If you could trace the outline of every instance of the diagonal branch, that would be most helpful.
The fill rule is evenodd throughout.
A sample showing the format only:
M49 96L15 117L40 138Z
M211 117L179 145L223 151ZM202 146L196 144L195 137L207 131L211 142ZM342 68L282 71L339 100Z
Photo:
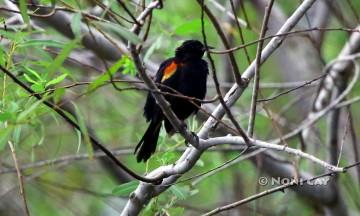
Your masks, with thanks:
M284 192L285 189L300 185L301 186L305 184L310 184L308 185L323 183L323 184L327 183L330 177L336 174L336 172L335 171L331 171L317 176L305 179L301 179L300 181L295 180L295 179L290 182L273 188L253 195L242 200L220 207L217 208L202 215L203 216L209 216L214 215L219 213L236 207L250 202L252 201L260 198L274 193L280 191ZM358 162L345 167L344 172L348 169L355 167L359 167L360 163ZM317 181L315 180L320 180L322 177L322 181ZM323 177L329 177L327 179Z
M261 51L263 47L263 40L262 40L265 36L267 30L267 26L269 19L274 0L270 0L265 10L263 21L259 38L259 42L257 47L256 56L255 63L256 61L255 70L254 84L253 88L251 105L250 109L250 113L248 130L247 132L248 136L253 137L253 132L255 124L256 111L257 99L259 91L260 75L260 69Z

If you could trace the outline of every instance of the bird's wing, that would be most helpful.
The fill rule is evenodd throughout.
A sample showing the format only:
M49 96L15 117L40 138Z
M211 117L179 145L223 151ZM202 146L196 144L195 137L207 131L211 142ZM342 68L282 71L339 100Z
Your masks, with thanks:
M147 98L146 101L144 108L144 115L147 120L148 121L152 120L152 119L160 109L156 103L156 102L151 93L152 92L148 92ZM173 58L170 58L161 63L157 72L154 79L155 83L161 83L162 79L163 79L164 71L166 71L166 68L170 65L173 60ZM160 87L159 87L160 89L162 88Z
M164 75L164 72L168 70L167 68L169 67L174 60L174 58L170 58L161 63L155 77L155 80L153 80L157 83L161 83L162 80Z

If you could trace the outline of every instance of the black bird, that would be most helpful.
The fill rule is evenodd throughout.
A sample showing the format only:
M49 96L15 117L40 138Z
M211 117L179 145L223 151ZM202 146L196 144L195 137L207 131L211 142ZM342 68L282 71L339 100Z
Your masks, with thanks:
M175 50L175 56L164 61L160 66L155 77L155 82L161 84L159 89L164 92L175 93L170 89L173 89L186 96L196 98L201 100L204 99L206 92L206 84L208 72L207 62L202 59L204 53L206 49L204 45L200 41L194 40L188 40ZM169 121L164 115L161 109L158 105L150 92L149 91L144 109L144 115L146 119L150 123L145 133L135 148L135 152L138 162L147 161L154 152L155 152L160 130L163 122L165 126L166 132L170 135L174 133L174 129ZM192 114L198 112L198 107L197 107L186 99L177 97L176 96L166 95L165 98L170 104L172 109L180 120L184 120ZM199 106L202 104L198 101L192 101Z

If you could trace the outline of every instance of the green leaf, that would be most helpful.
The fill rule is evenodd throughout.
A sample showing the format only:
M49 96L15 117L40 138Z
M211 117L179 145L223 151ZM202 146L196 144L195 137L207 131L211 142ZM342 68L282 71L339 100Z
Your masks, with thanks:
M40 138L37 144L38 145L42 145L45 139L45 126L42 124L40 124L40 128L39 135L40 133Z
M22 125L19 125L15 126L13 133L13 142L15 143L19 143L20 141L21 133L22 129Z
M62 98L62 97L65 93L65 89L63 88L58 88L53 92L52 96L53 94L54 103L57 104Z
M51 40L28 40L23 42L22 42L18 44L18 47L29 47L34 46L34 47L38 46L45 47L43 46L56 47L60 48L64 47L64 43L62 43L57 41Z
M17 31L17 32L10 31L6 31L2 29L0 29L0 35L4 37L14 41L14 42L18 42L24 37L30 33L27 32L21 32Z
M96 21L95 23L105 28L110 30L121 37L129 41L134 44L138 44L142 42L142 41L138 36L127 29L119 25L114 23L104 22L98 22Z
M19 7L21 15L25 23L28 25L30 21L29 15L27 13L27 1L25 0L20 0L19 3Z
M129 57L125 56L123 56L124 61L123 65L124 69L123 69L122 73L126 75L126 74L130 74L131 76L135 76L136 74L136 68L134 62Z
M27 74L24 74L25 79L29 82L34 84L38 83L38 82L29 77Z
M164 164L168 164L176 158L176 153L175 153L171 151L166 151L168 152L163 152L165 153L158 155L160 156L155 158L160 162L160 163L166 165Z
M10 103L8 105L8 111L12 112L13 113L17 112L19 109L19 105L14 101L10 101Z
M130 181L130 182L122 184L117 186L112 190L112 194L116 195L117 196L127 196L132 192L138 187L139 183L138 181Z
M40 92L45 90L44 82L45 82L43 78L34 70L28 67L24 66L25 71L34 76L38 80L35 80L27 74L24 74L25 79L29 82L32 83L31 88L36 92Z
M93 90L99 86L103 85L103 84L109 80L110 80L110 76L114 75L119 69L119 68L123 66L124 62L124 56L116 62L110 67L108 71L107 71L101 75L90 84L88 88L89 90Z
M174 208L170 208L166 209L167 213L171 216L183 216L184 214L184 208L180 207L172 207Z
M40 100L39 100L34 103L27 109L20 113L17 118L17 121L21 121L23 120L30 114L42 103L44 99Z
M151 201L149 203L141 213L141 216L147 216L162 215L160 214L161 209L160 205L157 199L151 199Z
M76 132L78 140L76 141L78 141L77 144L77 151L75 152L79 153L81 148L82 140L82 135L80 131L78 130L76 130Z
M44 81L38 73L34 70L28 67L24 66L24 69L28 72L29 72L33 75L40 81ZM37 83L36 81L35 83Z
M188 195L189 190L188 188L180 187L179 187L175 185L174 185L170 187L170 190L178 199L185 200Z
M11 126L9 126L5 128L1 128L0 131L0 151L3 150L6 145L6 144L8 140L8 138L11 133L13 129L13 127Z
M36 83L32 85L31 84L31 89L35 91L36 92L43 92L45 89L44 85L40 83Z
M64 74L60 75L60 76L53 79L46 84L45 87L49 87L48 86L57 84L64 80L66 78L67 74Z
M76 105L77 104L73 104L74 108L75 108L76 118L79 126L82 133L81 133L84 138L85 143L87 148L87 153L88 151L89 158L93 158L93 150L89 135L87 126L86 125L85 120L80 110Z
M0 44L0 64L3 65L4 65L6 56L5 55L4 47Z
M161 45L163 38L161 34L160 36L158 36L155 42L151 44L151 45L146 52L144 56L144 60L142 61L147 62L149 58L155 51L161 47Z
M0 113L0 121L5 121L9 120L12 116L13 115L9 112L3 112L5 113Z
M62 51L59 54L47 69L46 68L45 75L46 73L48 77L52 77L52 75L63 63L69 55L73 49L77 46L78 40L79 39L74 39L76 40L72 40L70 43L66 44Z
M200 159L196 161L195 165L200 167L204 167L205 164L203 160Z
M81 13L77 13L72 17L71 22L71 28L73 32L76 37L81 37L81 21L82 17Z

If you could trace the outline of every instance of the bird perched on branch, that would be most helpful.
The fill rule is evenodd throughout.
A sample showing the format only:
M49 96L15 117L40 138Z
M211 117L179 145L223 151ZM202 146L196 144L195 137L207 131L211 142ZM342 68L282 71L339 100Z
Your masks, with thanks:
M164 95L166 100L169 102L173 111L180 120L184 120L192 114L197 112L201 103L199 100L203 100L206 93L206 84L208 72L207 62L202 59L203 55L206 50L205 46L200 41L194 40L188 40L175 50L175 56L164 61L160 66L155 77L155 82L158 84L160 91L175 94L181 93L184 96L200 99L198 100L189 101L189 98L179 97L172 95ZM146 119L150 123L145 133L135 148L136 157L138 162L147 161L154 152L155 152L160 130L163 122L167 133L171 135L175 132L173 127L168 119L164 115L161 109L158 105L151 92L149 92L147 98L144 109L144 115Z

